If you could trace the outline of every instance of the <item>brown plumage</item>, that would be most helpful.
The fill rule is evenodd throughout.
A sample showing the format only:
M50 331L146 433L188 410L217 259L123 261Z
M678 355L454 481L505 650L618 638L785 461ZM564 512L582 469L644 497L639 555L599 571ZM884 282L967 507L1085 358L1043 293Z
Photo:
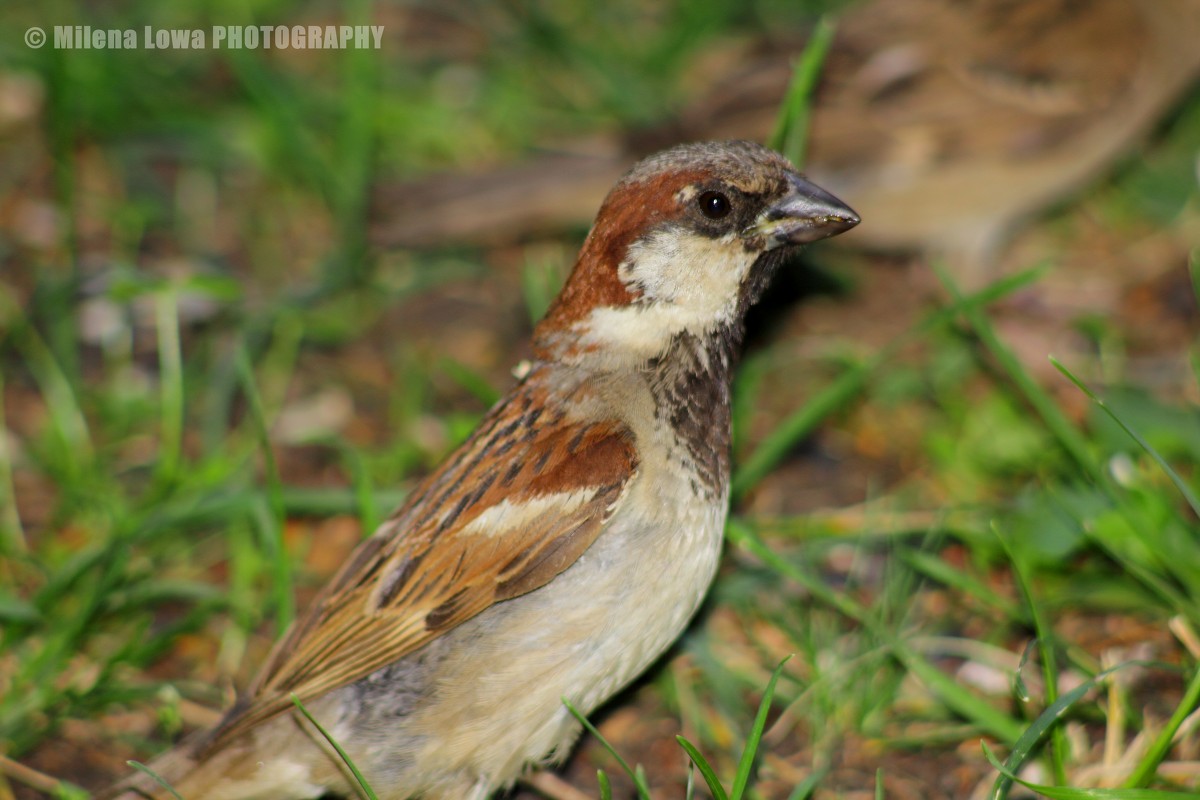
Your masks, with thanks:
M637 459L630 432L617 420L565 423L562 413L544 413L552 392L545 384L549 375L544 370L529 375L515 391L494 407L473 434L352 557L323 590L303 619L280 641L249 692L250 701L223 721L200 754L218 747L258 723L292 706L291 693L306 702L391 664L494 603L535 590L571 564L594 541L628 481L636 475ZM511 505L579 490L588 486L588 494L577 506L506 532L505 537L482 542L471 531L481 514L505 501ZM579 396L553 397L554 404L574 404Z

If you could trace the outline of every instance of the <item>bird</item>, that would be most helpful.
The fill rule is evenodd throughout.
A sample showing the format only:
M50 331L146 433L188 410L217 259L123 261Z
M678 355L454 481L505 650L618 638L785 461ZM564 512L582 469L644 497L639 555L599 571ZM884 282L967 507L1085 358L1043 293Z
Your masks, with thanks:
M803 177L782 155L746 140L680 144L638 162L607 194L566 283L533 333L532 357L513 387L488 411L472 434L412 491L405 503L360 545L273 649L250 686L219 723L151 763L151 769L186 800L296 799L355 794L355 779L329 741L336 741L380 799L483 800L532 769L562 760L582 728L563 701L588 714L646 669L678 637L700 606L717 568L729 502L731 383L748 310L799 246L844 232L861 221L851 207ZM109 798L169 797L168 791L144 772L114 786ZM293 704L293 695L330 736L326 738Z

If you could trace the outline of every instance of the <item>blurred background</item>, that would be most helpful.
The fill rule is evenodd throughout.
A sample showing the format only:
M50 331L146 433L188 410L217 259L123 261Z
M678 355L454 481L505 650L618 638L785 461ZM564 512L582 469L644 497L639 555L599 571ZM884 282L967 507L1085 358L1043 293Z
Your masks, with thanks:
M605 191L636 158L679 141L722 137L774 142L863 215L855 232L809 249L755 311L735 397L735 500L724 567L705 609L682 643L594 721L659 799L686 796L689 761L673 737L685 734L729 788L747 739L762 731L752 791L762 798L971 798L1019 796L1022 787L1000 783L980 740L1034 784L1186 790L1200 786L1198 718L1200 644L1196 269L1200 266L1200 0L821 0L398 2L61 2L0 8L0 560L0 800L97 788L214 717L247 682L277 634L351 549L462 438L511 381L532 326L559 288ZM213 27L380 26L379 46L314 49L219 46ZM618 797L635 796L634 782L594 738L586 738L560 774L585 797L598 797L596 769L607 772ZM135 48L79 47L94 31L132 31ZM763 728L753 721L773 669L788 655ZM170 30L203 32L188 48L151 46Z

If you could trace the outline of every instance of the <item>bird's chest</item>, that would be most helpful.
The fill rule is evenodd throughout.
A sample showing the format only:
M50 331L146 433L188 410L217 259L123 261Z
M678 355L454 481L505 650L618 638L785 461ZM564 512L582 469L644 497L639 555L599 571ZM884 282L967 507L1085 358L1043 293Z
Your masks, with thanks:
M543 588L494 608L521 636L502 636L522 653L513 655L514 660L523 662L521 675L540 675L551 705L561 711L560 697L568 696L582 709L592 709L643 671L677 638L701 604L718 566L727 507L725 490L705 491L702 477L676 444L665 446L642 439L640 471L597 540L574 564Z
M696 368L699 356L633 385L620 401L630 413L626 420L638 440L639 472L601 536L565 575L565 586L590 587L586 595L599 633L590 644L596 659L608 658L611 662L597 672L611 677L596 685L597 702L641 671L675 640L699 607L717 569L728 505L730 424L728 382Z
M605 676L581 702L587 705L598 703L641 671L676 639L700 605L717 569L727 509L725 486L710 486L682 444L674 440L669 446L644 448L640 473L606 530L570 571L569 578L593 603L589 611L600 635L587 644L587 659L610 661L596 673Z

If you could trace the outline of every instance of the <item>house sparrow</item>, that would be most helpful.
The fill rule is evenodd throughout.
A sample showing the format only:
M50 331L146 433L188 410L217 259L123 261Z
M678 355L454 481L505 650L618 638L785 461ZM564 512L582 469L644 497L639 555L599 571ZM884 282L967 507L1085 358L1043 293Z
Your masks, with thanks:
M292 708L294 693L353 760L380 798L481 799L516 780L525 767L561 759L581 729L561 699L588 713L636 677L672 643L698 608L716 569L727 510L730 469L730 379L746 312L796 246L843 232L860 222L851 208L801 177L781 155L747 141L679 145L636 164L609 192L564 289L534 332L534 360L516 386L489 411L477 429L350 558L273 651L248 692L214 728L152 765L187 800L318 797L326 792L354 794L354 779L324 738ZM114 789L123 798L169 796L144 774Z

